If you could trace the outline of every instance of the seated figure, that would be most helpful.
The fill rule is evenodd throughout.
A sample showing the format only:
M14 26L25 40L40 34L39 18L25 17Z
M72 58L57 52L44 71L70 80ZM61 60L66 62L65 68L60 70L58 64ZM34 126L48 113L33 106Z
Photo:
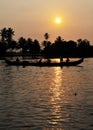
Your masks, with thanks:
M68 57L66 61L67 62L69 62L70 61Z
M17 64L19 62L19 58L17 56L16 60Z

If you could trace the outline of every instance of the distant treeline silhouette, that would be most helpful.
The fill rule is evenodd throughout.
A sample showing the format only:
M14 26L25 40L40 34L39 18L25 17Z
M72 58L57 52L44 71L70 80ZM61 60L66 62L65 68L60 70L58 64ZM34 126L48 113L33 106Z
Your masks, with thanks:
M4 28L0 30L0 56L7 56L12 55L10 56L21 55L32 55L41 56L39 55L46 57L54 57L52 58L59 57L93 57L93 45L90 45L90 42L86 39L82 40L81 38L76 41L71 40L67 41L65 40L60 36L58 36L54 42L49 41L49 34L47 33L44 34L44 42L43 40L41 44L37 39L33 40L31 38L25 39L24 37L20 37L17 41L13 39L14 31L12 28Z

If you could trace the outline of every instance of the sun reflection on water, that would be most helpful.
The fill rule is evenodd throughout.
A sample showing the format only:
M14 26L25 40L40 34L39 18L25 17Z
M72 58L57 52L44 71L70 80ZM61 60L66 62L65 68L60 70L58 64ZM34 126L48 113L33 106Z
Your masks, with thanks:
M57 125L60 124L60 123L62 119L62 113L61 115L62 107L62 103L61 105L62 97L63 93L64 93L62 89L62 76L63 70L61 68L57 67L55 68L54 69L54 76L52 78L51 87L50 85L50 90L49 90L51 94L50 102L51 106L51 120L49 120L49 124L53 125Z
M54 101L58 99L60 99L60 95L62 91L62 69L58 67L54 68L54 76L52 77L52 81L50 89L51 94L52 92L52 97Z

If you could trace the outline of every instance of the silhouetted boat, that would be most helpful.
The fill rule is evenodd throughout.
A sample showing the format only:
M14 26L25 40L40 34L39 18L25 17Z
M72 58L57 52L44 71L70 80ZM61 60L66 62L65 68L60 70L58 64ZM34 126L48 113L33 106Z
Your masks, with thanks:
M83 62L83 58L80 59L76 61L72 61L66 62L67 61L63 62L48 62L50 63L46 62L38 62L24 61L13 61L6 59L5 61L8 65L17 66L31 66L44 67L53 67L62 66L60 67L65 66L77 66L77 65L82 63Z

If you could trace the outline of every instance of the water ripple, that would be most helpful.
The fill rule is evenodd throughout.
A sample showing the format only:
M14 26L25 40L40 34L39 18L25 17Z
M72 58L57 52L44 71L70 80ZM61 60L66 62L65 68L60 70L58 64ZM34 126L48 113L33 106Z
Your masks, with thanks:
M58 67L53 68L45 67L47 68L31 67L24 67L26 68L19 67L19 68L11 66L6 66L3 64L5 63L0 61L0 116L0 130L8 130L6 129L13 130L43 130L41 129L48 130L54 130L58 128L60 130L67 130L69 129L74 130L78 130L83 129L92 130L93 128L92 119L93 121L93 81L92 79L93 75L92 71L93 67L92 68L93 59L88 59L90 60L85 60L85 61L82 66L83 67L66 67L62 68Z

